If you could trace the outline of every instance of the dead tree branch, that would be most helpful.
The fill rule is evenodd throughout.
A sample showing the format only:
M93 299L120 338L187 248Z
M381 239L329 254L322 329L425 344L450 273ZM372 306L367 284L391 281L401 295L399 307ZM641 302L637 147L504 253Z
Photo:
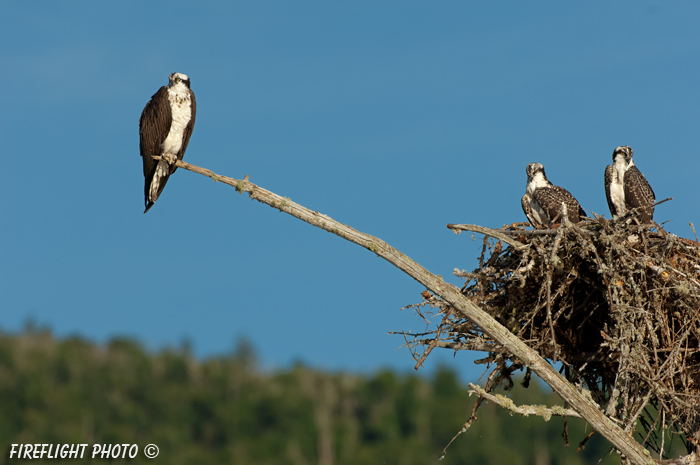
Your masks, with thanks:
M534 350L522 342L519 338L464 296L458 287L446 282L379 238L366 234L339 222L324 214L311 210L252 183L247 178L240 180L218 175L211 171L177 160L176 166L208 177L233 187L239 192L248 192L250 197L367 249L386 260L407 274L448 303L456 310L479 327L489 336L534 372L557 392L567 403L587 421L633 464L653 464L654 462L644 448L610 419L604 415L590 397L579 391ZM162 157L152 157L158 161Z

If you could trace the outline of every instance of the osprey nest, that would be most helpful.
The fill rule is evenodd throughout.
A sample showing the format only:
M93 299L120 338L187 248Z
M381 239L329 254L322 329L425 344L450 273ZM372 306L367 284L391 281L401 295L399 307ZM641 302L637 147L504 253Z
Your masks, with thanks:
M570 382L587 389L600 408L629 432L641 434L645 445L658 452L665 435L677 433L690 450L696 447L700 433L700 244L668 233L658 226L628 224L623 220L597 218L574 225L570 223L552 230L526 230L523 224L514 224L495 230L465 225L447 225L456 232L467 230L483 233L485 237L478 268L470 273L455 269L455 275L466 278L462 293L547 359L561 363L561 372ZM499 385L512 386L511 374L524 368L518 360L506 353L479 328L452 309L447 303L425 291L423 303L410 306L429 324L422 334L403 333L415 359L420 365L434 347L491 352L490 356L478 362L495 364L486 386L487 391Z

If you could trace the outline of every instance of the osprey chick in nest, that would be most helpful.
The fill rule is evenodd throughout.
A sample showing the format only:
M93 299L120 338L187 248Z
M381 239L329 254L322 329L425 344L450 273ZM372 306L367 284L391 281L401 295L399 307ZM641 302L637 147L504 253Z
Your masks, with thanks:
M521 204L524 212L533 227L550 226L555 223L562 223L565 216L573 223L579 222L581 218L586 217L585 213L578 202L569 191L559 186L555 186L547 179L543 165L539 163L531 163L526 167L527 179L526 193L521 197Z
M654 211L655 195L648 181L635 165L633 159L633 149L629 146L618 146L613 153L613 164L606 167L605 174L605 188L607 200L611 214L615 218L626 215L627 211L636 208L640 208L637 218L642 225L652 222Z

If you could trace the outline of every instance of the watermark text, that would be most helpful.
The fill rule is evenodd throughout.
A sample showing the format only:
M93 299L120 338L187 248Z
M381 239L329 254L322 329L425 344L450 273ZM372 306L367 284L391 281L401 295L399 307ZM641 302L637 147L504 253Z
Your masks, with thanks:
M81 458L85 457L86 450L90 451L90 444L11 444L9 455L9 459L25 459L29 460L38 459L60 459ZM135 458L139 452L139 446L136 444L93 444L91 448L91 458L100 459ZM143 450L143 455L148 458L154 458L158 456L159 450L155 444L148 444Z

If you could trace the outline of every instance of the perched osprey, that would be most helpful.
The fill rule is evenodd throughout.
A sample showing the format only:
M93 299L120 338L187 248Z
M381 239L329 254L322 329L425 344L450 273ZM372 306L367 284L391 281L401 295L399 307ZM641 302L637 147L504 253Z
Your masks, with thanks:
M581 217L587 217L579 203L566 189L552 184L547 178L542 163L531 163L526 167L527 179L526 193L521 198L522 208L533 227L544 225L550 226L554 223L561 223L565 214L572 223L578 223Z
M152 207L163 190L169 178L177 169L174 165L176 160L182 160L192 133L195 121L196 111L195 95L190 88L190 81L187 75L180 73L174 73L169 76L169 84L160 88L152 97L145 107L139 120L140 148L140 153L143 159L143 169L145 180L145 213ZM154 161L151 156L162 156L170 161Z
M605 185L606 195L610 211L614 218L625 215L628 210L641 207L638 214L640 224L650 223L653 217L655 199L655 195L650 185L644 176L636 167L633 160L633 149L628 146L618 146L613 153L613 164L606 167L605 174Z

